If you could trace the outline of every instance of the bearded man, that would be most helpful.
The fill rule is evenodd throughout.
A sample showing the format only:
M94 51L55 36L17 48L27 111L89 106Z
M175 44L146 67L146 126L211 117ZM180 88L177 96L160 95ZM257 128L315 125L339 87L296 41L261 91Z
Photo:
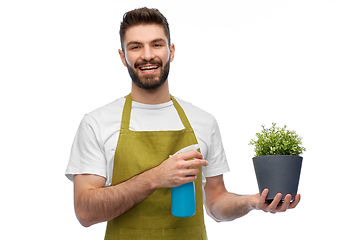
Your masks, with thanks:
M132 81L131 93L85 115L80 125L75 138L65 176L74 182L74 202L76 215L80 223L86 227L101 222L107 221L105 240L120 239L142 239L146 240L173 239L207 239L203 209L203 202L209 215L216 221L230 221L245 215L254 209L275 213L296 207L301 198L298 194L292 203L290 194L281 202L281 193L270 203L265 202L268 190L252 195L239 195L227 192L223 179L223 174L229 171L218 125L213 116L189 103L170 95L168 81L170 65L174 58L175 46L171 43L169 26L165 17L156 9L141 8L125 13L120 28L121 49L119 52L122 62L127 68ZM171 188L194 182L195 214L187 217L179 217L171 214Z

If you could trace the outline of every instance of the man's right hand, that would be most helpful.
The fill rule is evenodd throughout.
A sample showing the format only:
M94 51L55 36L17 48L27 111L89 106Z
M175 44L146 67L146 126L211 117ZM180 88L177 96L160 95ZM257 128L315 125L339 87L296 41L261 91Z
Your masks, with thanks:
M191 152L182 153L174 155L170 157L158 166L148 171L156 179L157 183L157 188L169 188L178 186L186 183L195 181L196 177L200 170L196 167L208 166L208 161L204 160L202 154L196 151L189 151Z

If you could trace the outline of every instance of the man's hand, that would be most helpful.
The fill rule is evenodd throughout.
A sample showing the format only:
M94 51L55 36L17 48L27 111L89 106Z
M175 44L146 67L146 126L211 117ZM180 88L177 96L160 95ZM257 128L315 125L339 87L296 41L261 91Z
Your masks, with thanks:
M200 170L196 167L208 166L208 161L201 159L203 158L202 154L196 151L191 151L185 153L177 154L170 157L158 166L148 171L154 177L156 177L157 183L157 188L165 188L176 187L183 184L190 182L195 181L196 177Z
M250 195L238 195L227 191L225 187L222 175L206 178L205 192L206 196L206 208L208 215L212 217L214 220L219 222L224 221L230 221L244 216L250 212L250 211L255 209L273 213L280 212L284 212L288 209L291 209L296 207L300 200L300 194L296 195L295 200L291 203L291 195L289 194L285 197L284 202L281 202L282 195L280 193L276 195L275 199L269 204L265 200L268 193L268 189L265 189L260 196L260 194Z
M268 189L264 189L261 195L259 193L255 195L248 196L249 204L249 208L254 209L261 210L265 212L275 213L280 212L284 212L289 209L292 209L296 207L300 200L300 194L295 195L295 199L292 203L291 201L291 195L289 194L286 195L283 202L281 202L282 194L280 193L277 194L274 199L271 203L267 203L265 199L269 191Z

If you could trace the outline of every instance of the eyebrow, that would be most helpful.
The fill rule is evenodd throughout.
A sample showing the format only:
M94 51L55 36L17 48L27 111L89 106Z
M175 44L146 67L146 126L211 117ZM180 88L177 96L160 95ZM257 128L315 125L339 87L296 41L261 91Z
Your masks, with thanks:
M166 43L166 42L163 38L160 38L153 40L152 43L158 42L162 42Z
M132 41L126 44L128 45L132 45L133 44L138 45L136 44L141 44L141 43L136 41Z

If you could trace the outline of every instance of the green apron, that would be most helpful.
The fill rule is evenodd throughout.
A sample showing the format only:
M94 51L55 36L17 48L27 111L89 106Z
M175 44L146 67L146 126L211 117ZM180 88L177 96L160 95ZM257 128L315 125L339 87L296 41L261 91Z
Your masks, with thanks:
M194 216L185 218L174 217L171 213L171 188L165 188L158 189L144 200L122 215L108 222L105 236L105 240L125 239L128 240L159 240L163 239L180 240L186 239L203 240L207 239L204 221L202 191L202 168L198 167L200 171L195 182L195 186L196 212ZM129 130L130 118L132 103L131 93L126 99L123 111L120 132L114 159L112 186L125 181L140 173L157 166L181 149L190 145L197 144L197 140L193 130L183 110L176 100L171 96L174 105L185 128L178 131L133 131Z

